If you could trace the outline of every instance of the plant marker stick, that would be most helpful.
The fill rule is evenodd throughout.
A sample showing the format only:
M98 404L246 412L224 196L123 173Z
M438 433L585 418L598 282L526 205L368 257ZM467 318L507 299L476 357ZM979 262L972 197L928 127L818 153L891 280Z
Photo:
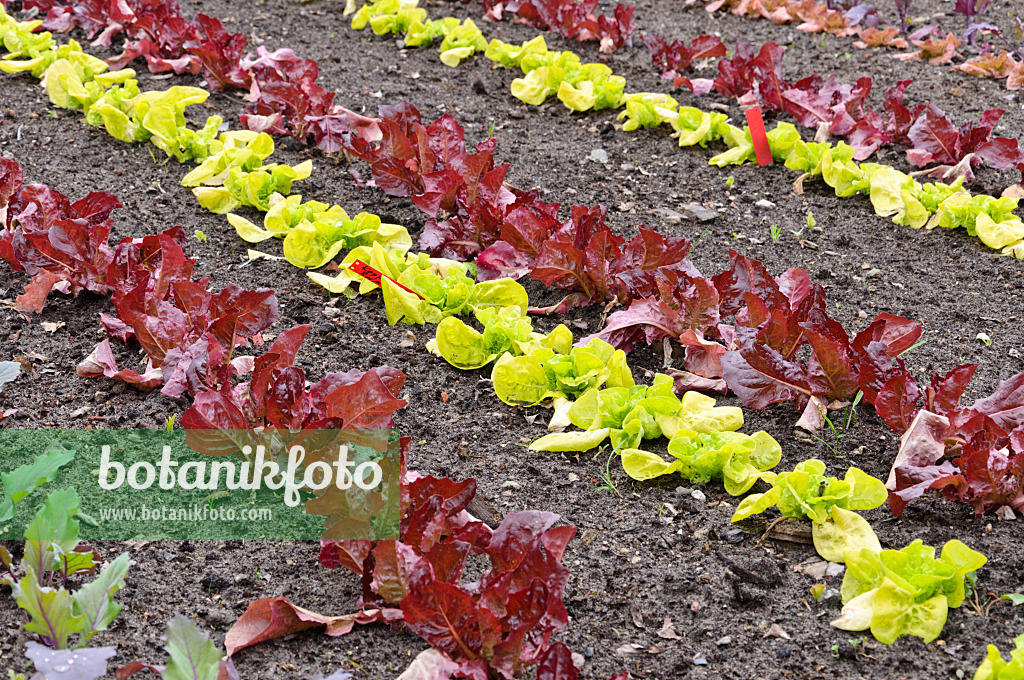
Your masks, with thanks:
M765 166L772 163L773 159L767 137L764 123L760 107L755 106L746 110L745 115L750 132L752 141L759 166Z
M425 299L422 295L398 282L360 260L356 259L352 264L348 266L349 270L371 281L376 285L380 286L383 278L386 278L394 284L406 291L415 295L421 299Z

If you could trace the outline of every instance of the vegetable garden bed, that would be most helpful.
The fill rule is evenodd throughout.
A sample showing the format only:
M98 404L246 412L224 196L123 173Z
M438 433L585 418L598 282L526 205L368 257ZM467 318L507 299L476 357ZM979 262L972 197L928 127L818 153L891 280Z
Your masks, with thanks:
M180 180L190 168L143 144L126 144L83 122L81 111L54 108L35 77L0 77L0 153L22 167L26 183L44 183L76 200L93 191L111 191L125 206L113 212L112 244L182 225L197 277L210 276L210 289L271 287L276 291L279 318L263 338L304 323L311 327L295 362L313 382L332 372L391 365L406 374L395 426L412 441L408 467L436 477L477 478L477 500L469 510L494 529L510 513L537 509L557 514L578 530L561 561L570 571L564 597L570 624L554 636L582 658L581 677L694 678L821 678L971 676L993 643L1006 652L1024 629L1024 608L993 597L1024 592L1024 516L990 512L977 519L973 508L929 491L895 517L887 505L862 512L885 549L900 549L917 539L938 548L955 538L987 557L963 606L951 610L939 638L927 643L911 635L883 645L868 632L847 632L828 625L840 615L842 572L826 571L811 542L810 528L763 538L772 515L732 523L739 502L718 481L695 483L676 475L635 482L606 449L564 453L529 451L527 445L546 433L552 410L538 406L508 406L496 397L489 369L461 371L424 349L436 327L389 323L381 295L333 296L284 259L250 259L249 249L282 256L277 240L246 244L223 216L205 211ZM607 205L607 225L628 240L644 225L664 236L690 239L689 260L708 277L730 267L730 250L761 262L772 276L800 267L827 293L827 312L853 335L883 312L908 318L924 327L920 340L901 357L923 391L931 371L943 375L965 362L979 365L959 404L969 406L1024 369L1024 260L1002 255L962 229L913 229L876 215L866 195L840 199L818 176L794 193L795 174L781 164L715 167L708 164L725 146L679 148L668 126L624 132L616 110L572 112L554 98L530 107L509 94L518 70L497 68L480 53L453 68L439 61L436 47L399 48L395 38L352 29L342 1L237 3L183 2L181 16L208 13L268 51L286 47L319 63L319 81L349 111L376 117L379 105L413 104L426 124L449 113L464 127L467 147L496 138L495 163L510 163L505 183L563 207ZM343 615L358 610L359 577L319 565L320 545L300 542L137 542L96 544L100 562L127 550L135 561L117 598L125 608L93 644L118 647L110 671L134 661L165 663L163 634L175 612L191 618L221 646L231 625L258 599L281 597L323 615ZM604 55L598 45L545 33L548 48L572 51L627 78L627 92L671 92L681 105L724 113L742 127L743 108L715 91L697 98L661 79L638 35L656 31L670 40L717 33L724 43L784 44L783 77L794 82L817 70L848 82L873 78L868 104L881 112L884 91L909 78L908 102L932 101L959 126L994 108L1006 109L992 136L1024 139L1024 96L995 80L851 46L853 40L675 3L638 1L633 44ZM87 292L75 297L51 293L42 312L25 314L13 308L29 277L0 264L0 360L20 361L22 374L0 392L0 428L162 428L192 401L76 375L76 368L107 335L98 316L115 314L109 298ZM239 650L232 658L241 678L303 678L345 670L357 678L396 678L428 644L417 635L376 622L335 638L316 628ZM743 408L744 433L766 432L782 446L778 473L814 457L840 479L851 466L886 481L901 440L867 402L836 412L814 437L795 427L802 410L784 400L761 410ZM291 192L407 228L415 245L428 217L408 199L365 186L373 175L365 162L319 151L276 136L273 162L295 166L312 159L313 174L296 182ZM518 44L538 36L538 29L509 21L486 21L477 2L421 2L431 18L473 18L487 37ZM8 595L0 596L0 669L30 673L22 611ZM685 364L681 344L634 346L627 359L636 383L650 385L655 373ZM531 319L542 334L564 322L577 338L602 331L608 310L595 294L593 304ZM187 109L193 129L215 113L237 131L244 90L227 90ZM1021 181L1021 171L981 166L968 190L996 197ZM952 32L964 29L948 3L917 1L912 11ZM140 89L203 86L201 75L153 76L136 60ZM567 293L523 277L531 308L556 306ZM146 355L135 344L112 343L121 367L144 371ZM994 0L985 18L1012 34L1014 2ZM902 146L886 146L869 160L911 172ZM69 33L97 57L114 58L121 49L87 45L81 29ZM234 212L259 226L263 215L244 205ZM1003 397L1006 412L1024 409L1020 395ZM714 61L689 75L714 78ZM731 392L717 405L743 407ZM788 117L765 112L769 128ZM667 455L664 440L643 447Z

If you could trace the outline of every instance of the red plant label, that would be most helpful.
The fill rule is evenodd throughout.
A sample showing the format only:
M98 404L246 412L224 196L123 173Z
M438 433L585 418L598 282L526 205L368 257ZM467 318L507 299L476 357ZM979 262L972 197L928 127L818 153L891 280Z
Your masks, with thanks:
M421 299L424 299L422 295L389 277L387 277L381 272L358 259L348 266L349 270L371 281L376 285L381 286L382 279L386 278L390 281L404 290L415 295Z
M760 107L753 107L746 110L745 114L756 156L757 161L759 166L765 166L771 164L773 160Z

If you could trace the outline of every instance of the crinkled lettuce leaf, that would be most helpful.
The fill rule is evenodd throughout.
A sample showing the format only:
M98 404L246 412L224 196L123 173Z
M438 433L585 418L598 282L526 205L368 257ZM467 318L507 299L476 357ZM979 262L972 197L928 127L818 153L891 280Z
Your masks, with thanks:
M959 607L964 600L964 577L987 563L984 556L955 539L945 545L940 556L936 559L935 550L917 539L901 550L874 551L868 548L846 551L845 556L847 567L841 593L844 604L842 615L831 624L843 630L858 631L870 628L873 635L886 645L905 635L919 636L927 643L937 638L943 629L949 609Z

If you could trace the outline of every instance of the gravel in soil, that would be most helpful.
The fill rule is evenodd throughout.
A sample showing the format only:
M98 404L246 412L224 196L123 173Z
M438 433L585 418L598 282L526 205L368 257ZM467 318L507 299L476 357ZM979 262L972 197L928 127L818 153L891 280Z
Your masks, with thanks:
M580 530L564 559L573 573L565 596L572 621L560 638L585 657L584 678L605 678L625 670L640 678L820 678L944 677L973 672L990 641L1004 646L1024 629L1024 609L999 604L983 619L966 606L951 612L941 639L929 645L911 638L886 646L829 627L840 606L835 598L815 603L809 589L822 580L793 569L816 555L809 544L760 540L760 530L729 524L735 501L715 485L692 485L681 479L636 484L614 464L606 468L617 493L602 488L607 461L600 455L524 454L524 443L544 432L542 409L508 409L482 381L485 372L459 372L421 350L432 329L388 326L379 296L330 299L287 262L245 262L245 246L221 217L205 213L178 182L185 169L84 126L76 112L52 111L39 85L24 77L0 78L0 152L22 163L28 181L44 182L76 199L93 190L112 190L126 206L115 214L114 239L151 233L179 224L209 236L187 249L216 285L273 286L280 298L281 329L305 322L313 326L298 363L314 380L327 372L391 364L409 374L397 426L414 440L410 466L431 474L478 478L480 493L500 514L535 508L560 513ZM398 50L394 40L351 31L338 0L296 5L279 0L255 3L183 2L183 13L208 12L270 49L286 46L320 63L321 79L346 106L373 113L379 104L410 100L429 120L449 111L466 127L468 142L498 136L498 161L513 163L508 181L524 189L540 187L547 201L609 205L609 223L629 237L640 223L695 241L692 259L707 274L725 267L730 248L762 260L771 272L804 266L828 291L835 317L854 332L882 310L922 321L928 342L906 358L917 376L969 361L981 364L965 400L985 395L1022 366L1022 262L998 257L963 231L913 231L873 215L866 198L837 199L821 183L809 182L802 196L790 191L794 175L782 167L716 169L706 163L715 150L679 150L664 131L615 132L613 112L573 114L556 101L529 110L509 95L510 71L491 70L481 57L452 70L440 64L434 50ZM98 546L106 560L127 548L136 560L120 599L125 610L96 643L119 646L113 664L163 660L161 636L174 611L192 617L218 639L255 598L279 596L328 615L353 611L359 588L353 576L319 568L315 543L133 543ZM0 394L0 409L18 409L5 428L161 427L187 403L76 375L73 368L103 337L97 314L111 310L108 301L87 294L72 300L55 294L42 314L30 321L5 306L0 313L0 359L23 357L32 368ZM637 3L641 28L688 39L709 32L758 44L771 39L787 46L786 77L832 68L841 78L874 77L873 107L896 80L914 78L909 99L931 98L961 123L994 106L1008 110L996 133L1024 138L1021 99L991 80L851 49L846 39L806 35L793 28L649 0ZM299 678L347 667L361 678L392 678L426 645L414 635L374 625L338 639L308 632L242 651L235 660L243 678ZM912 504L898 520L884 508L866 513L885 547L899 547L918 537L935 546L957 537L989 556L978 586L997 594L1022 590L1022 521L975 520L969 508L934 497ZM843 437L826 445L792 434L798 413L780 406L747 414L746 431L766 430L783 444L782 470L810 456L824 459L835 473L853 464L885 478L898 440L868 408L861 408ZM316 156L314 176L295 186L307 198L339 203L351 213L369 210L418 234L425 218L408 201L356 186L345 164ZM666 89L641 45L606 58L632 91ZM22 616L9 596L0 599L0 665L24 671ZM234 125L243 102L234 94L216 94L194 114L219 113ZM661 347L636 349L629 359L641 381L663 364ZM536 33L522 25L483 23L486 36L521 42ZM974 190L997 194L1019 176L982 170ZM426 2L430 16L477 15L476 3ZM26 283L24 277L0 267L0 298L10 302ZM600 309L574 310L569 321L581 334L600 327ZM547 37L550 47L575 50L588 60L604 59L593 46ZM295 164L308 155L289 140L279 140L276 160ZM685 205L695 203L716 214L709 222L690 220ZM134 345L121 351L122 365L135 366L142 354ZM531 300L555 301L555 293L530 284ZM932 1L914 7L926 17L949 8ZM1013 3L997 0L989 11L998 23ZM795 237L811 211L820 231ZM905 168L901 153L888 151L881 160ZM171 84L144 74L139 79L153 89ZM607 153L607 164L586 160L596 148ZM66 323L52 334L42 329L43 320ZM773 223L783 230L778 243L767 236ZM667 618L678 635L659 635ZM980 331L992 337L991 347L974 340ZM823 579L837 589L841 575Z

